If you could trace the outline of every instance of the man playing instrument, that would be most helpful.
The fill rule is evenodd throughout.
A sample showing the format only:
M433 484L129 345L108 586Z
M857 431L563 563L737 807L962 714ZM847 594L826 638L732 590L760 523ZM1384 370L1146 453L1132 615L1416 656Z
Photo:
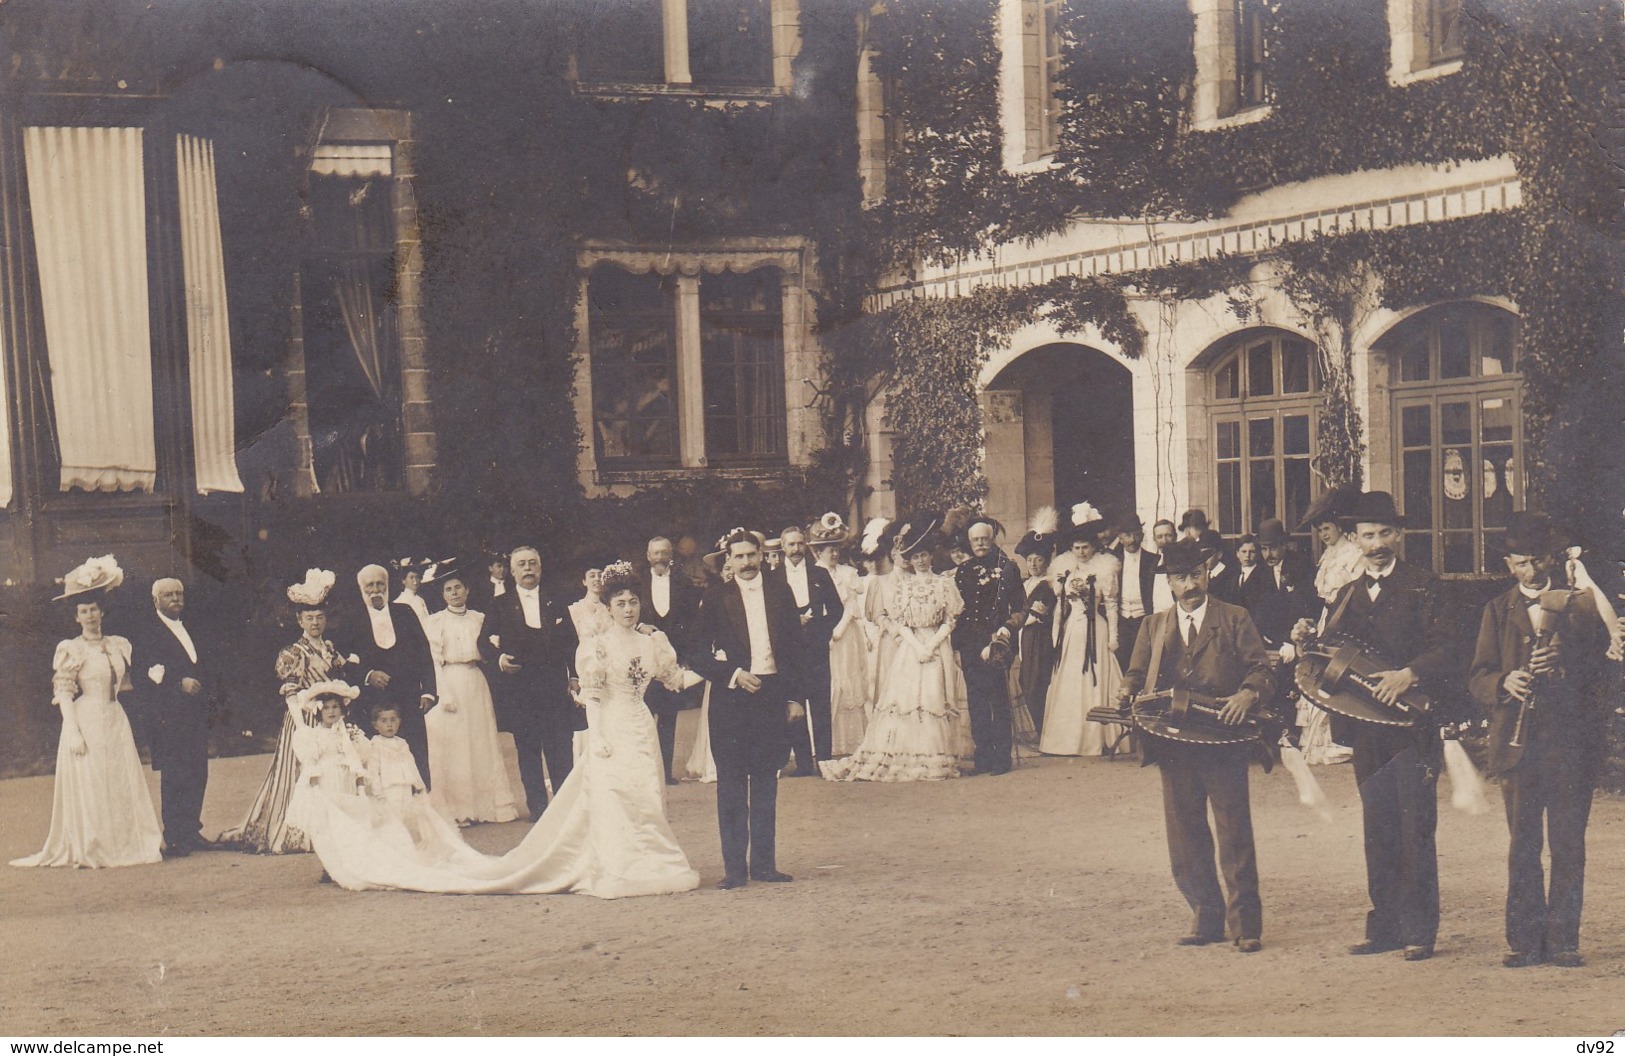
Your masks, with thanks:
M1511 839L1505 921L1509 951L1502 964L1514 968L1546 963L1577 968L1584 963L1578 950L1585 861L1585 835L1595 782L1607 741L1608 699L1605 684L1609 635L1590 591L1562 589L1552 576L1559 541L1550 520L1540 513L1513 513L1504 537L1505 562L1517 583L1485 606L1469 678L1470 692L1491 718L1489 770L1500 778ZM1549 893L1541 865L1542 845L1550 845L1551 873Z
M1256 745L1183 743L1157 736L1145 737L1145 762L1160 764L1167 836L1174 880L1195 915L1191 933L1177 940L1178 945L1205 945L1225 941L1227 930L1240 953L1261 950L1262 912L1250 811L1248 770ZM1150 692L1183 690L1216 698L1219 724L1238 727L1274 692L1273 677L1264 643L1244 608L1209 597L1207 563L1198 543L1180 539L1161 550L1161 566L1176 605L1146 618L1120 692L1119 707L1126 707L1143 687ZM1212 806L1226 893L1222 894L1214 860L1215 834L1208 825L1208 803Z
M1432 957L1440 918L1436 846L1437 780L1442 760L1442 745L1433 713L1412 725L1387 725L1332 715L1334 742L1350 746L1363 809L1365 857L1370 901L1364 940L1348 949L1352 955L1370 955L1402 949L1405 961L1421 961ZM1424 684L1437 702L1462 673L1450 647L1448 624L1441 618L1435 577L1420 566L1399 560L1403 523L1388 492L1369 492L1355 499L1343 521L1352 527L1364 561L1364 574L1341 588L1329 609L1325 632L1345 632L1380 653L1392 667L1372 674L1374 698L1392 708L1411 688ZM1305 645L1318 634L1312 621L1300 619L1291 631L1294 642Z

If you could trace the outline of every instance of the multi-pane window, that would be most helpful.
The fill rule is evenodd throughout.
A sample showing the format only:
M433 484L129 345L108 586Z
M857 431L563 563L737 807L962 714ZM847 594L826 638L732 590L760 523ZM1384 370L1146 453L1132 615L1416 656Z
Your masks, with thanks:
M1233 112L1263 106L1268 102L1264 71L1265 61L1264 10L1263 0L1235 0L1234 14L1235 22L1235 102Z
M666 80L663 25L662 0L616 0L612 3L596 4L590 8L590 16L578 29L576 48L577 75L582 82L591 83L657 84Z
M1462 0L1423 0L1426 21L1425 26L1428 65L1434 65L1461 59L1464 53L1463 34L1464 25Z
M725 273L703 277L700 288L700 314L705 416L705 450L708 461L724 462L775 460L785 458L784 362L781 275L777 268L762 268L743 274Z
M673 281L655 274L631 274L613 265L599 265L589 277L589 344L592 368L593 412L596 449L599 461L629 465L676 465L679 455L678 411L676 402L677 364L676 317Z
M1316 419L1319 397L1317 358L1312 343L1285 332L1255 331L1238 338L1210 370L1217 522L1221 532L1232 536L1254 531L1267 519L1280 518L1291 531L1301 520L1315 496L1311 463L1318 453Z
M1063 43L1060 22L1064 0L1021 0L1022 105L1022 160L1029 162L1052 155L1057 149L1060 105L1057 93L1062 64Z
M705 87L773 86L773 78L770 0L687 0L690 71L694 85Z
M1389 358L1398 458L1396 477L1406 519L1406 558L1444 574L1476 574L1495 570L1496 538L1504 531L1509 514L1523 505L1517 321L1510 313L1481 305L1457 305L1433 310L1406 322L1381 344Z

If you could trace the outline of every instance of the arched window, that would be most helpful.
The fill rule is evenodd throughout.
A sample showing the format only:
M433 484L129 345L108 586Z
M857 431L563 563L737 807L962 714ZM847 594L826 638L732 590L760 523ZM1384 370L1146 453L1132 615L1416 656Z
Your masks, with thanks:
M1518 320L1508 311L1480 304L1457 304L1431 309L1405 321L1378 342L1377 348L1388 355L1397 459L1394 480L1407 517L1406 558L1443 574L1481 574L1489 568L1495 552L1492 539L1504 529L1508 514L1523 505L1522 438L1518 361Z
M1231 536L1254 531L1265 520L1278 517L1293 531L1315 497L1311 461L1318 453L1317 422L1320 382L1314 346L1309 341L1281 330L1253 330L1229 339L1209 372L1217 519L1222 533Z

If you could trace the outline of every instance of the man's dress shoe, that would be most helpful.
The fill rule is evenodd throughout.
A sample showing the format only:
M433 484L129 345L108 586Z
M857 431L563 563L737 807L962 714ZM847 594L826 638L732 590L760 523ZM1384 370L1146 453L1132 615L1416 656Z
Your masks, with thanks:
M1569 968L1583 967L1585 963L1581 954L1576 950L1563 950L1552 953L1548 958L1548 963L1558 967Z
M1189 934L1176 939L1176 945L1183 946L1203 946L1225 942L1224 936L1209 936L1198 934Z
M1545 961L1540 951L1515 951L1505 955L1502 960L1503 966L1509 968L1519 968L1539 965Z
M1407 961L1421 961L1429 959L1434 955L1434 948L1430 945L1408 945L1404 948L1403 959Z
M751 874L751 879L762 882L777 883L787 883L792 882L794 878L789 874L775 870L771 871Z
M1254 953L1259 952L1262 948L1261 940L1254 938L1236 940L1235 947L1238 953Z
M1402 943L1368 939L1360 943L1348 947L1348 954L1360 956L1386 953L1404 948Z
M740 877L726 876L716 884L717 888L721 890L731 890L741 888L747 885L747 879Z

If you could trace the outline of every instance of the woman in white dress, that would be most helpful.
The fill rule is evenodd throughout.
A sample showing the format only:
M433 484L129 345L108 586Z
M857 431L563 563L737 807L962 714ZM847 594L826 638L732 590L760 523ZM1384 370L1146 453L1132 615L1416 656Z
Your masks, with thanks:
M54 600L75 599L74 611L81 635L58 643L53 660L53 704L61 711L63 723L56 762L51 823L43 849L35 854L9 863L18 867L55 866L102 868L154 863L161 860L161 828L127 717L117 694L129 686L130 641L103 633L103 611L97 594L118 586L124 576L111 555L89 561L64 577L64 594Z
M666 821L664 771L654 718L643 701L643 691L652 678L674 689L698 680L678 667L675 652L663 633L640 634L637 578L630 566L620 562L605 571L603 593L613 622L608 631L580 644L576 659L589 726L589 749L521 843L502 857L473 852L448 825L416 834L391 811L375 806L369 817L335 797L329 798L327 823L316 827L316 850L333 881L348 889L390 889L452 893L537 894L574 892L609 898L682 892L697 888L699 881Z
M829 646L831 679L830 694L832 722L832 756L849 755L861 743L870 710L867 643L860 625L862 599L861 578L854 567L839 562L841 547L849 535L838 514L828 513L811 527L809 543L817 563L830 573L843 607L843 615L833 629Z
M455 568L437 568L431 582L438 587L446 607L428 617L424 629L436 664L438 705L424 715L429 745L431 801L442 814L460 824L511 821L518 816L498 733L491 691L482 668L481 644L485 615L467 608L468 590L462 572Z
M567 608L577 634L578 641L584 641L607 630L611 622L608 611L599 596L603 563L596 567L586 569L581 578L585 596L570 604Z
M1354 539L1342 531L1338 519L1354 496L1353 489L1339 488L1329 492L1310 509L1304 523L1314 531L1323 547L1315 579L1315 590L1326 605L1330 605L1344 585L1363 575L1365 566L1363 555ZM1301 730L1299 745L1308 764L1332 764L1346 762L1352 758L1352 748L1336 744L1332 737L1330 715L1300 697L1296 718Z
M293 751L300 764L298 777L287 811L290 824L311 835L325 823L325 810L317 800L323 796L340 796L355 800L367 794L368 772L365 761L366 739L360 730L344 721L345 706L359 697L359 690L342 681L333 680L318 683L300 692L289 706L318 717L315 725L298 724L293 735Z
M901 577L886 606L887 631L895 638L890 670L882 680L882 692L861 743L851 756L819 764L827 779L897 782L958 777L958 715L955 709L957 666L949 638L963 604L953 579L932 574L933 546L940 517L916 516L899 532L900 552L913 566L913 574Z
M1050 566L1058 608L1055 619L1055 668L1047 693L1038 751L1048 755L1085 756L1106 754L1115 748L1124 728L1087 721L1090 709L1115 705L1121 674L1115 655L1118 625L1118 560L1098 548L1098 534L1105 524L1093 508L1081 503L1082 510L1074 506L1069 552Z
M430 562L407 559L402 559L390 563L400 578L401 590L394 603L405 604L412 608L417 615L421 627L430 615L427 603L420 595L419 591L424 574L434 566Z

